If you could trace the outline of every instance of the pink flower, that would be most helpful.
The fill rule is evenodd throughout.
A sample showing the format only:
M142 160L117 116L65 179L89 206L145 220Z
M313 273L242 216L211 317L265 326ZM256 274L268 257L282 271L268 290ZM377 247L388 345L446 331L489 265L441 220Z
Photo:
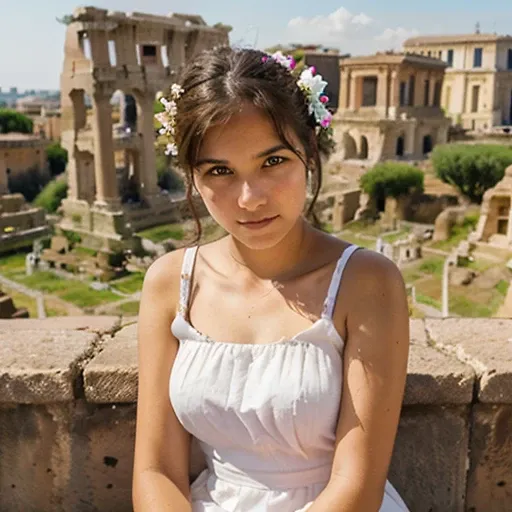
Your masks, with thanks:
M263 56L261 60L262 60L263 63L267 62L267 61L269 57L265 56Z
M319 99L320 99L320 101L324 104L328 102L329 100L328 96L324 95L321 95Z
M312 75L314 75L316 72L316 68L313 66L312 65L309 69Z
M322 128L327 128L331 124L332 118L332 114L329 112L327 112L321 121L321 123L320 123Z

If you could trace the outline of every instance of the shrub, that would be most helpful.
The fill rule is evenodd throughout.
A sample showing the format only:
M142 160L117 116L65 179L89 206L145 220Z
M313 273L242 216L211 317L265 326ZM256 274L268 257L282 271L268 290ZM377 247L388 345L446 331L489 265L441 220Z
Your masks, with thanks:
M66 181L62 180L53 180L45 186L35 199L34 204L45 209L47 212L52 213L56 212L62 201L66 197L68 186Z
M46 171L41 171L35 167L27 170L15 173L11 172L8 177L8 188L11 193L21 193L28 202L32 202L50 180L50 174Z
M415 191L423 192L423 188L424 176L422 171L412 166L403 163L395 162L384 162L376 165L362 177L360 181L362 189L369 195L378 200L382 200L388 197L397 198Z
M0 108L0 133L16 132L29 134L33 133L33 121L28 117L20 113L10 109Z
M47 159L50 170L52 176L57 176L65 171L68 160L68 154L67 150L62 147L59 142L56 142L47 147L46 152Z
M431 157L436 174L443 181L454 186L465 196L473 202L480 203L486 190L493 187L503 178L506 167L512 164L512 147L495 145L454 145L435 146Z

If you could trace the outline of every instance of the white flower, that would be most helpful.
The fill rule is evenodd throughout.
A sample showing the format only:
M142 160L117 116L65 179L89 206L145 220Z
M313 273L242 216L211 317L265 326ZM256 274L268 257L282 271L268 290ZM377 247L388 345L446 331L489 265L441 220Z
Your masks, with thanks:
M170 143L168 144L167 144L165 152L166 155L177 156L178 152L178 149L176 144L174 143Z
M184 93L184 89L178 84L172 84L171 87L171 96L173 99L177 99Z

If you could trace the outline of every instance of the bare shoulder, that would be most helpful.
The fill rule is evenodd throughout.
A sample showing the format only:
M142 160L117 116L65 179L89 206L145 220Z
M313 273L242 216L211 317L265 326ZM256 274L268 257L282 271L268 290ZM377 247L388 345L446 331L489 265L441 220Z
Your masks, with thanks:
M145 274L142 292L143 298L149 296L156 300L164 296L170 299L174 298L176 300L170 300L165 302L170 306L175 305L179 297L179 287L181 270L185 251L185 249L179 249L168 253L160 257L152 263Z
M395 263L388 258L374 251L363 249L358 249L352 256L347 264L346 279L346 286L351 288L355 292L363 293L374 292L391 287L404 288L404 283L402 275Z
M376 252L365 249L357 249L347 262L343 277L343 282L338 292L338 300L345 305L336 314L336 320L342 325L358 324L362 322L368 322L371 318L375 319L382 318L396 318L396 315L408 317L407 297L403 277L398 267L388 258Z

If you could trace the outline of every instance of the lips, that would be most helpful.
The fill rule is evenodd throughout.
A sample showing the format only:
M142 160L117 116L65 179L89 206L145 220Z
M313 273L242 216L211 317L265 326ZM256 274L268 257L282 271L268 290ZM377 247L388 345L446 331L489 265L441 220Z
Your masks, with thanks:
M255 226L265 224L275 219L279 216L277 215L273 216L269 216L255 221L238 221L239 224L246 226Z

